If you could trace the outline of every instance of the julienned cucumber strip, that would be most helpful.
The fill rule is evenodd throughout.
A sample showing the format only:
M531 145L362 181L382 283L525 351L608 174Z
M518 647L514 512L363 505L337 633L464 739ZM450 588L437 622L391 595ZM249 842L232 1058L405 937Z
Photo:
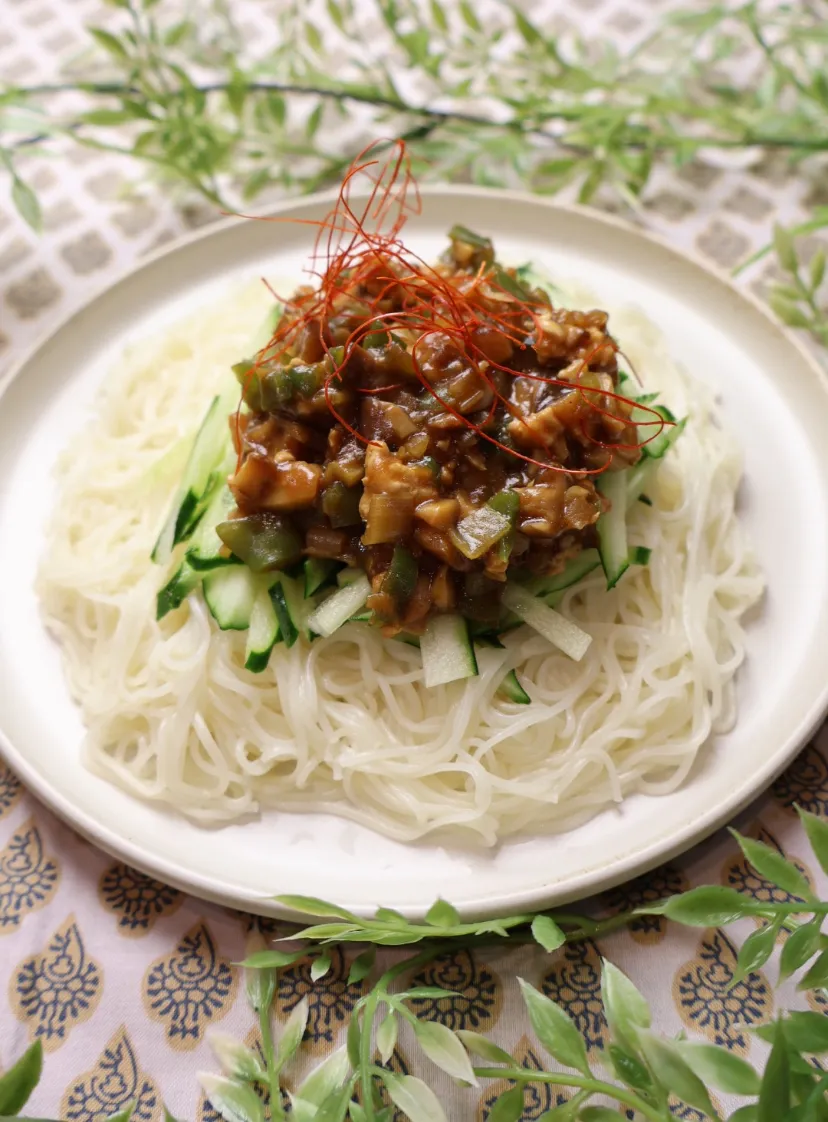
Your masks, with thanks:
M658 468L657 462L647 458L642 458L638 464L623 473L625 479L627 492L627 502L628 506L641 497L651 484L654 475Z
M461 615L445 614L432 617L420 639L425 685L429 688L478 675L478 668L473 645L469 637L466 620Z
M585 549L578 555L567 562L565 567L560 573L546 577L539 577L527 583L526 587L535 595L545 597L561 592L582 579L601 564L600 555L596 549Z
M234 558L222 552L223 544L215 529L220 522L224 521L235 504L235 498L225 482L216 489L195 531L186 555L188 561L195 570L210 570L224 565L236 563Z
M203 581L204 596L209 610L221 630L245 630L249 627L254 604L261 582L245 565L236 564L219 568L204 574Z
M514 670L512 670L503 679L498 688L497 692L508 700L518 704L531 704L531 699L520 683Z
M300 635L309 641L312 637L312 632L308 622L315 609L315 602L304 597L304 579L293 578L283 573L273 574L271 580L270 597L278 620L281 633L288 647L292 646Z
M268 589L263 584L257 592L250 618L245 657L245 668L254 673L261 672L267 667L272 649L279 642L280 632L278 620Z
M221 477L220 471L232 446L228 417L237 399L237 391L231 384L225 392L214 397L196 434L175 499L152 552L152 560L161 564L168 560L175 545L189 537L198 523L212 495L212 490Z
M657 461L663 457L663 452L660 457L643 456L637 464L623 473L627 481L627 498L628 504L638 500L649 487L653 477L658 467ZM662 434L668 442L664 452L675 443L685 428L687 419L685 418L668 429ZM651 500L646 500L648 505L652 505Z
M336 582L339 587L343 588L350 584L357 582L365 575L363 570L356 568L346 566L338 571L336 575Z
M315 592L331 580L338 567L338 562L329 559L307 558L304 562L304 595L306 599L311 597Z
M644 455L653 459L661 459L678 437L686 424L686 418L677 421L672 413L664 406L655 405L651 407L666 421L673 422L665 427L653 438L654 426L644 427L639 425L639 438L647 441L642 448Z
M185 559L167 583L159 592L156 599L156 619L160 620L171 611L177 608L195 587L201 582L203 574L194 570Z
M652 553L652 549L648 547L639 546L630 548L629 559L631 564L642 566L648 565Z
M287 647L292 647L298 638L299 632L292 620L282 584L278 583L272 587L269 594L278 622L280 632Z
M365 573L359 573L356 578L341 587L315 609L307 620L307 625L310 630L322 636L329 636L362 609L371 593L371 585Z
M212 496L213 490L224 474L223 463L232 449L232 445L227 418L238 403L238 389L234 382L228 382L228 388L213 399L195 437L173 505L161 530L151 555L155 563L166 563L174 547L193 533ZM284 309L276 304L267 314L248 344L248 349L254 356L269 343Z
M532 627L551 643L575 661L581 661L592 641L592 637L571 621L567 619L521 586L507 583L502 595L502 603L526 624Z
M628 483L626 477L627 472L608 472L599 477L596 485L600 491L611 503L610 509L602 514L596 524L599 540L599 553L607 581L607 589L613 588L629 566L626 523Z

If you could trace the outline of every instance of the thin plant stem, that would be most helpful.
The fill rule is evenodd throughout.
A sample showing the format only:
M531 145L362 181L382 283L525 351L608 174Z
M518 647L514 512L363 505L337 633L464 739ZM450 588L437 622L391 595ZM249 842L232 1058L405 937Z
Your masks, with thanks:
M554 143L556 147L578 154L592 154L590 146L575 143L542 127L515 120L500 122L488 117L457 110L442 110L423 105L413 105L397 97L351 89L268 81L253 81L245 87L251 92L268 92L309 96L338 101L347 101L389 109L441 123L462 123L478 127L500 129L537 137ZM828 151L828 137L764 133L745 130L737 137L710 136L690 137L663 134L643 141L631 138L627 146L633 150L669 151L690 146L694 148L708 147L736 149L753 146L814 152ZM72 91L117 96L141 96L142 91L126 83L105 82L101 83L55 83L16 88L20 96L40 96ZM167 97L185 96L194 92L205 94L227 92L231 85L226 82L211 82L193 86L192 90L166 90ZM563 109L559 111L546 109L543 114L545 120L573 121L572 111ZM37 143L46 138L45 133L19 140L16 147ZM71 122L64 126L68 129L77 128L77 122Z
M606 1082L574 1073L536 1071L532 1069L500 1067L488 1068L474 1067L474 1074L481 1078L504 1080L513 1080L521 1084L539 1082L568 1087L577 1087L595 1094L604 1094L638 1111L653 1122L665 1122L665 1114L655 1107L646 1102L633 1092Z

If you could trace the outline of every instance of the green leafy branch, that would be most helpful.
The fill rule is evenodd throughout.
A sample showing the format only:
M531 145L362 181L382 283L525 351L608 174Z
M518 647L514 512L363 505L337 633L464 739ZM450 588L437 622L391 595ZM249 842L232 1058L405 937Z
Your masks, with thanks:
M668 15L652 37L622 55L609 40L588 43L537 24L517 4L504 1L483 21L468 0L446 7L438 0L372 0L358 8L349 0L326 0L309 6L300 0L278 5L276 48L261 53L243 42L227 7L218 0L200 6L199 18L179 18L159 0L108 0L123 22L110 28L91 27L89 47L69 67L60 83L0 89L0 161L10 176L13 199L24 218L36 228L40 222L39 203L20 172L20 155L52 147L57 138L131 156L149 166L168 187L180 187L226 209L241 207L267 189L308 191L338 180L367 135L406 136L417 173L439 179L467 179L485 185L520 185L541 193L573 192L581 202L608 201L613 193L641 214L653 169L660 161L680 165L711 148L782 153L805 174L824 176L828 160L828 83L822 63L828 41L826 0L786 6L757 0ZM812 280L793 276L774 302L789 322L825 342L827 311ZM760 64L736 81L728 62L736 49L749 50ZM60 112L60 99L69 91L86 100L86 107ZM827 222L823 207L801 229L810 233ZM100 80L84 80L92 67Z
M766 964L783 929L788 933L779 958L779 981L801 972L798 989L825 992L828 982L828 937L821 932L828 905L816 899L801 872L774 848L732 832L754 871L793 898L790 902L760 901L725 886L703 886L603 922L567 915L527 915L463 925L451 905L439 900L421 923L410 923L391 909L380 909L372 920L360 920L344 909L298 896L282 899L322 918L342 921L299 931L291 937L308 941L301 949L268 949L258 935L244 964L247 998L259 1024L260 1047L249 1047L220 1032L210 1039L223 1073L200 1075L205 1094L225 1122L262 1122L287 1118L300 1122L391 1122L396 1109L412 1122L447 1122L442 1102L424 1079L389 1068L402 1025L410 1031L426 1059L460 1085L477 1086L488 1080L509 1085L489 1104L489 1122L517 1122L523 1115L527 1088L539 1083L569 1089L572 1096L543 1115L543 1122L617 1122L627 1116L595 1099L608 1100L650 1122L670 1122L676 1100L714 1122L723 1121L710 1096L710 1088L752 1100L729 1115L729 1122L821 1122L828 1118L828 1076L814 1058L828 1055L828 1017L807 1010L784 1013L770 1023L745 1027L772 1046L763 1073L723 1046L656 1034L648 1004L631 980L609 961L602 962L601 997L610 1037L599 1064L592 1061L575 1023L563 1009L525 980L519 979L523 1000L536 1040L561 1067L547 1070L525 1065L481 1033L451 1028L418 1015L413 1002L455 997L450 990L405 982L440 953L491 938L514 940L523 932L546 950L556 949L564 939L591 938L603 923L629 922L640 915L660 915L691 926L720 927L748 917L764 921L742 944L730 987ZM292 1092L283 1090L282 1077L298 1058L308 1019L307 998L295 1005L276 1040L271 1016L280 970L310 957L310 980L320 982L331 968L331 942L372 942L351 961L348 984L364 983L376 973L376 946L423 943L415 954L399 959L382 971L355 1003L348 1026L346 1044L320 1063ZM43 1053L37 1041L0 1080L0 1119L17 1117L40 1079ZM801 810L800 817L820 867L828 874L828 822ZM128 1122L132 1107L126 1107L107 1122Z

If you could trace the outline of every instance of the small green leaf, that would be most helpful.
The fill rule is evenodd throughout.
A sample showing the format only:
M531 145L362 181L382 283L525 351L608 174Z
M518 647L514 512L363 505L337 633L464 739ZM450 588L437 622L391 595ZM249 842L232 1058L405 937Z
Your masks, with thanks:
M339 4L334 0L326 0L326 6L329 16L336 27L341 31L345 31L345 22L343 13Z
M789 935L782 947L780 955L780 968L779 977L780 983L807 963L818 950L820 942L822 917L818 917L800 926Z
M201 1085L210 1104L226 1122L264 1122L263 1104L255 1092L251 1087L225 1077L201 1072L199 1078Z
M616 1044L610 1044L608 1051L614 1070L620 1079L627 1085L637 1090L649 1090L652 1086L652 1081L646 1067L635 1057L626 1052Z
M766 924L748 936L739 951L737 959L737 966L730 983L731 988L749 975L759 970L768 960L775 946L776 940L782 920Z
M760 875L793 896L808 900L814 900L811 888L807 880L795 866L774 849L762 842L740 835L737 831L730 829L731 833L737 840L746 858Z
M278 969L290 965L307 956L306 950L291 952L264 949L255 952L236 965L249 969Z
M587 164L588 169L579 189L577 200L580 204L587 204L591 202L604 180L607 170L606 160L594 159Z
M315 53L319 54L323 54L323 42L321 34L319 30L314 23L309 21L305 23L305 34L308 44Z
M524 1000L526 1004L533 1028L540 1041L550 1054L566 1067L574 1068L589 1077L590 1071L584 1041L574 1023L563 1009L522 979L518 978Z
M374 919L393 926L404 927L409 927L408 921L402 914L395 910L390 908L381 907L377 909Z
M597 1105L593 1106L586 1106L581 1109L578 1115L579 1122L626 1122L625 1116L613 1108Z
M316 135L321 123L324 110L324 104L321 100L310 114L307 120L305 129L308 139L312 139Z
M450 928L460 924L460 916L454 907L446 901L438 898L428 911L425 917L425 922L433 926L441 928Z
M412 1122L447 1122L445 1113L436 1095L421 1079L407 1075L400 1075L384 1070L381 1077L392 1101L408 1118Z
M271 117L278 126L284 126L287 114L287 108L285 99L281 94L270 91L267 96L266 103L267 109Z
M245 968L245 987L248 1000L254 1012L258 1013L270 1009L275 992L277 981L276 971L269 968ZM252 933L247 942L247 948L250 953L248 960L262 953L271 953L265 950L265 943L261 933L257 930Z
M354 1089L350 1083L339 1089L334 1091L322 1102L313 1118L313 1122L344 1122L349 1106Z
M231 110L237 117L241 116L249 89L243 72L237 69L234 69L231 76L231 80L227 86L226 93L228 104Z
M359 923L350 923L343 922L313 925L296 932L290 938L295 939L308 939L316 941L322 940L365 941L366 936L364 927Z
M792 284L787 284L773 283L773 291L774 295L788 301L792 301L797 304L802 296L801 290Z
M575 1115L575 1111L568 1102L558 1106L554 1107L544 1113L538 1117L537 1122L573 1122Z
M565 941L565 934L561 929L549 916L539 915L534 918L531 927L532 934L536 942L548 952L558 949Z
M758 1106L755 1104L749 1104L740 1108L728 1117L728 1122L757 1122L758 1116Z
M769 299L770 306L779 319L788 326L801 328L810 326L807 315L799 305L783 298L772 292Z
M164 34L163 41L167 47L174 47L179 45L187 36L193 32L193 24L191 20L187 19L183 19L171 25Z
M389 1010L377 1029L376 1036L377 1049L384 1064L388 1063L392 1055L397 1042L398 1030L398 1021L397 1016L393 1010Z
M439 1021L426 1021L415 1019L412 1025L417 1040L422 1050L435 1064L452 1077L476 1086L477 1082L467 1052L453 1031Z
M747 1061L723 1047L692 1041L679 1041L675 1046L686 1063L704 1083L730 1094L750 1096L759 1094L760 1077Z
M626 975L606 959L602 959L601 993L607 1021L614 1039L630 1053L634 1055L639 1053L637 1034L638 1028L649 1028L651 1021L649 1006L645 998Z
M276 1070L281 1071L297 1052L306 1029L309 1012L308 998L304 997L293 1009L282 1031L277 1047L275 1060Z
M664 1090L675 1095L686 1103L712 1116L716 1113L704 1084L685 1061L673 1043L657 1036L650 1031L641 1029L639 1033L639 1040L650 1070L655 1078Z
M556 178L563 176L567 176L576 168L576 160L572 157L567 157L563 158L557 158L543 161L538 164L536 169L539 174Z
M784 1021L785 1037L788 1045L800 1053L811 1054L822 1054L828 1051L828 1018L824 1014L808 1011L791 1011Z
M350 1066L346 1049L342 1047L334 1052L313 1069L298 1089L296 1095L304 1101L317 1107L327 1098L341 1087L347 1077Z
M348 1058L354 1070L359 1070L361 1061L360 1051L362 1031L358 1015L355 1012L351 1017L348 1026L346 1040Z
M544 42L544 38L540 32L522 12L515 5L512 9L516 27L526 43L531 46Z
M347 983L351 985L357 984L369 976L374 965L376 957L376 949L372 947L358 955L350 965Z
M824 1075L813 1088L805 1103L805 1109L801 1122L825 1122L826 1116L826 1094L828 1094L828 1075Z
M788 273L795 274L798 267L798 262L793 238L789 231L779 225L775 225L773 233L773 245L781 267Z
M348 1109L351 1122L367 1122L367 1115L363 1107L356 1100L352 1100L349 1105Z
M798 984L797 989L801 991L828 987L828 951L823 951L814 962Z
M575 1115L575 1109L570 1102L552 1108L544 1113L538 1118L537 1122L573 1122Z
M12 179L11 195L13 204L20 215L35 232L39 233L42 229L42 213L37 197L29 185L15 175Z
M281 895L273 898L278 902L293 911L319 918L333 917L343 919L359 925L359 919L353 914L338 906L314 897L299 895Z
M120 1110L105 1117L104 1122L129 1122L135 1109L136 1103L134 1099Z
M324 951L316 957L311 964L310 971L311 980L314 982L324 977L330 970L332 963L331 953Z
M481 32L482 26L471 4L466 0L461 0L459 8L461 16L464 22L469 29L475 32Z
M0 1116L11 1116L17 1114L23 1107L39 1082L42 1071L42 1043L38 1038L0 1078Z
M638 909L638 914L650 914L663 915L687 926L710 927L725 926L737 920L761 912L761 904L726 886L716 885L696 887L685 893L676 895L657 905Z
M516 1062L509 1053L482 1034L469 1030L457 1030L456 1034L470 1053L491 1062L512 1065Z
M115 126L135 120L135 113L126 109L119 110L102 108L80 114L78 120L85 124L104 127Z
M522 1087L514 1086L503 1092L494 1102L489 1110L487 1117L487 1122L519 1122L523 1114L524 1106L524 1092Z
M448 21L446 17L445 12L438 0L430 0L430 9L432 20L438 30L444 32L448 30Z
M265 1073L256 1053L231 1035L211 1029L206 1038L223 1071L228 1077L242 1080L247 1082L264 1078Z
M787 1117L790 1105L790 1073L789 1060L784 1028L782 1021L777 1021L775 1025L774 1042L764 1070L757 1108L757 1122L779 1122Z
M125 60L129 59L129 51L123 42L112 33L102 28L87 26L86 30L100 46L110 54L120 59Z
M797 812L804 827L810 844L823 872L828 873L828 822L801 808L797 807Z
M459 996L458 992L447 990L441 987L422 986L420 987L414 987L394 996L399 1000L418 999L432 999L449 998Z
M245 201L252 200L262 190L272 182L271 168L267 167L260 167L248 177L244 182L242 191Z
M809 278L811 291L815 293L821 285L824 279L826 271L826 252L820 248L813 256L810 262L809 269Z

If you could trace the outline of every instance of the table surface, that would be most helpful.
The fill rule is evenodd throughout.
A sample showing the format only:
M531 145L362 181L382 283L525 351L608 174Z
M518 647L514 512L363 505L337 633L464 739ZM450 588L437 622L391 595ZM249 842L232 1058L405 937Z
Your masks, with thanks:
M0 1071L37 1037L46 1050L45 1074L26 1111L34 1115L89 1121L136 1100L141 1122L161 1117L164 1102L177 1118L217 1118L199 1090L196 1072L218 1070L207 1040L213 1026L253 1044L257 1032L232 962L241 958L255 919L199 900L145 877L96 850L42 808L0 763L0 1015ZM753 927L746 921L724 931L683 929L653 917L600 941L582 943L550 956L529 948L474 954L462 950L425 968L420 982L460 991L457 998L420 1004L447 1025L482 1030L529 1062L549 1062L533 1051L515 979L524 976L568 1009L592 1049L601 1049L607 1031L599 995L599 958L608 957L631 976L652 1003L656 1028L666 1033L685 1031L760 1061L763 1049L742 1026L774 1015L775 1005L807 1007L790 982L774 992L775 964L729 989L738 946ZM0 198L0 365L21 354L49 325L157 246L215 216L199 203L178 208L154 185L126 190L134 168L110 154L68 149L56 158L26 168L45 205L45 234L38 240ZM679 172L659 169L647 196L646 225L727 268L767 239L769 217L789 224L802 217L808 186L774 160L746 169L692 163ZM105 22L107 11L98 0L1 0L0 81L54 80L60 65L82 43L84 22ZM792 804L828 816L828 737L824 728L782 777L735 824L779 850L800 866L824 900L828 885L811 855ZM733 840L724 831L680 858L597 901L607 913L699 884L728 884L763 898L785 896L748 870ZM338 952L326 980L313 986L304 963L281 972L275 1016L282 1021L304 994L311 1003L305 1063L314 1063L342 1039L343 1024L363 988L346 983L348 964ZM582 0L554 5L557 17L576 18L583 32L599 26L622 46L645 32L666 5L640 0ZM451 1122L481 1118L498 1088L459 1091L430 1069L427 1079L443 1089ZM237 6L249 31L265 33L268 3L246 0ZM424 1062L409 1037L402 1036L393 1063L399 1070L419 1072ZM551 1087L528 1096L524 1119L536 1118L557 1101ZM267 936L278 930L274 921L261 921ZM762 286L755 270L746 283Z

